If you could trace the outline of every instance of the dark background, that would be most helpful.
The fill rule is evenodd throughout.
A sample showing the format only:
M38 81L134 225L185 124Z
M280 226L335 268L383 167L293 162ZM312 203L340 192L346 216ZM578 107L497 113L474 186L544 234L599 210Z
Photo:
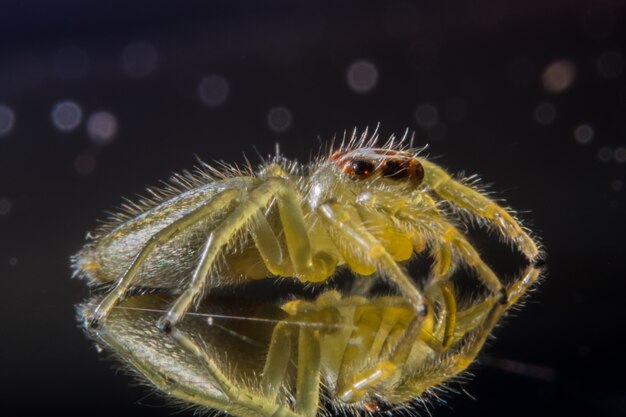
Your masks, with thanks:
M261 7L257 2L59 1L3 2L0 6L0 377L1 409L9 415L171 415L177 411L144 387L133 387L129 377L114 373L114 363L102 360L75 323L73 306L87 295L82 282L70 279L69 257L81 247L86 231L125 197L195 164L194 153L205 160L243 161L244 152L252 159L272 152L277 140L286 156L307 160L322 142L353 128L380 125L383 136L409 128L416 131L416 145L430 144L430 154L454 172L479 173L542 237L548 253L548 277L525 309L496 332L497 337L462 394L449 396L449 406L432 406L435 416L626 415L626 391L623 336L626 277L623 266L626 151L626 94L624 70L625 9L623 0L549 1L372 2L365 4L307 1L272 1Z

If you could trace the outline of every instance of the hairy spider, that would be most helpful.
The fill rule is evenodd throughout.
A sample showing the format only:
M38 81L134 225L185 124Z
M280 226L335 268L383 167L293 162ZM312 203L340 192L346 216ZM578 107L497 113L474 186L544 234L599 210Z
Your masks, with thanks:
M325 291L312 301L298 298L283 304L279 310L274 303L268 305L235 297L206 297L195 312L187 315L168 336L154 325L172 297L149 294L129 297L113 310L98 329L89 332L90 337L106 347L159 390L170 397L202 408L223 411L238 417L314 417L322 410L360 415L359 410L371 412L407 409L446 394L444 388L472 363L503 313L517 301L539 277L540 269L530 266L508 287L509 301L504 305L493 294L457 306L458 293L450 282L441 281L427 290L424 296L432 307L422 321L418 335L404 348L398 349L415 316L415 310L407 298L396 296L343 296L337 291ZM88 327L101 297L97 297L80 307L80 318Z
M344 404L360 403L370 395L369 388L394 375L417 341L444 346L457 340L451 332L427 342L422 335L433 315L433 301L423 294L433 288L447 288L449 275L460 265L471 269L502 307L493 309L490 317L479 319L475 348L479 348L505 307L511 304L511 295L493 271L481 258L459 227L469 218L481 226L495 230L503 239L511 243L531 262L536 261L541 253L536 243L507 210L470 185L454 179L443 169L406 146L404 138L396 143L393 138L383 146L376 148L377 134L369 136L367 131L305 166L285 160L278 154L255 171L249 164L242 168L225 165L215 168L204 165L193 173L175 176L172 183L161 190L149 190L153 197L125 205L124 210L97 231L92 239L73 259L75 272L93 284L112 283L112 290L88 313L90 329L96 329L132 289L157 289L177 296L159 321L159 328L188 350L197 350L177 328L191 308L200 304L206 292L219 287L232 286L263 278L282 277L305 283L324 283L342 267L359 276L381 277L395 287L413 314L386 357L357 373L338 395ZM421 285L407 273L404 264L416 254L427 252L433 260L433 266L425 285ZM304 401L305 416L312 415L312 399ZM445 304L446 315L455 316L449 304ZM459 358L455 369L467 366ZM274 364L271 347L267 363ZM448 322L448 332L456 327ZM302 383L316 385L313 380Z

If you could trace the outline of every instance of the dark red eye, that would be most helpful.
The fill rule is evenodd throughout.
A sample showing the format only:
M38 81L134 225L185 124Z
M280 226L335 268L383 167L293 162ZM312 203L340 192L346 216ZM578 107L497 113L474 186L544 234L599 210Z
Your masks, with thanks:
M421 163L416 159L412 159L409 164L409 169L408 169L412 182L417 185L421 184L424 178L425 172L424 174L424 169Z
M365 178L371 175L375 169L375 165L371 161L358 159L350 161L350 173L355 177L361 179Z
M409 173L406 166L406 162L402 162L397 160L390 159L385 162L382 167L382 172L384 177L395 179L403 179L408 177Z

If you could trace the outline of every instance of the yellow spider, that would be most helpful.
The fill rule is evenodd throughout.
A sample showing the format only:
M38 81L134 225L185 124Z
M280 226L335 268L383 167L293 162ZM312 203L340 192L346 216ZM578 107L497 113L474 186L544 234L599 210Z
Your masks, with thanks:
M495 230L500 236L514 245L532 262L540 256L539 247L509 212L475 189L454 179L440 167L392 140L382 147L376 147L377 134L370 136L365 132L307 166L287 161L278 155L258 169L222 166L220 170L206 166L192 174L175 177L174 184L160 191L151 190L153 198L125 206L125 211L99 230L94 238L73 259L75 272L92 283L114 283L113 288L89 314L89 327L96 330L131 289L157 289L177 296L159 322L159 328L188 349L194 349L177 328L191 307L200 305L206 290L271 277L286 277L305 283L324 283L342 267L362 276L380 276L394 286L414 313L391 351L382 359L363 372L377 374L376 384L394 375L417 341L423 341L424 328L433 317L434 301L424 295L420 284L406 272L403 264L416 254L426 251L435 260L424 289L446 288L448 278L458 265L468 266L503 307L510 305L512 298L491 268L485 264L458 226L468 217L478 224ZM339 396L344 404L360 403L368 394L368 384L362 389L358 377ZM490 329L503 310L494 308L493 319L485 318L480 326ZM449 335L432 343L446 345L455 339ZM311 399L305 401L305 415L311 416ZM444 202L455 210L441 210ZM448 303L443 309L454 315ZM316 385L313 380L304 383Z
M279 311L273 303L268 305L236 297L206 297L196 312L188 314L168 336L154 325L172 297L155 295L131 296L114 309L100 328L90 331L91 337L115 353L120 359L170 397L202 408L223 411L238 417L314 417L322 410L342 410L342 415L358 414L359 409L371 412L403 409L440 395L441 385L449 382L471 364L502 314L515 303L539 277L539 269L529 266L509 288L509 301L505 306L493 295L457 307L454 287L444 281L430 288L425 295L432 307L422 321L419 333L405 349L397 349L415 317L415 311L408 300L399 296L371 297L353 296L343 297L336 291L325 291L312 302L298 299L283 304ZM81 307L80 316L87 327L101 298L97 297Z

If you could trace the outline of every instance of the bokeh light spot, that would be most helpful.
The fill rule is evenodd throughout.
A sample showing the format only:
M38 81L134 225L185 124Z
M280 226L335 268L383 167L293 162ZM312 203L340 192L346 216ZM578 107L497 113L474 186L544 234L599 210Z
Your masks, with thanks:
M201 80L198 86L198 94L202 102L208 106L215 107L222 105L228 98L230 90L229 84L225 78L217 74L213 74L205 77Z
M291 125L292 121L292 115L288 108L282 107L275 107L270 110L267 118L268 124L271 130L275 132L280 133L287 131Z
M356 92L361 93L366 93L372 91L376 86L378 79L378 69L374 64L368 61L362 60L363 61L358 61L350 65L347 72L347 79L349 87Z
M100 145L110 144L114 139L118 130L118 122L116 117L112 114L106 111L100 111L92 114L87 121L87 132L91 141Z
M582 124L575 128L574 132L574 136L576 141L581 144L587 144L591 142L593 138L594 134L594 130L590 125L586 124Z
M574 81L576 76L576 67L574 63L568 60L562 59L552 63L543 71L542 78L542 82L545 90L551 93L561 93L570 87Z
M596 63L597 70L602 77L608 79L613 79L617 78L621 76L624 70L625 62L624 56L621 52L614 50L610 50L603 53L598 59Z
M614 155L615 161L619 163L626 163L626 147L619 147L615 150Z
M142 78L148 76L157 69L159 54L157 48L149 42L139 41L127 45L122 52L121 63L123 71L132 78Z
M429 103L425 103L418 106L415 112L415 118L418 124L423 127L431 127L437 122L438 118L438 112L435 106Z
M8 215L11 211L12 207L12 201L6 198L0 198L0 216L4 216Z
M77 103L67 100L69 101L63 101L55 104L51 112L51 118L54 125L57 129L63 132L69 132L76 129L80 125L82 118L82 109Z
M548 102L544 102L537 105L534 111L534 115L535 119L539 124L544 125L549 125L554 122L557 113L554 105Z
M15 120L15 115L12 109L5 105L0 104L0 137L7 135L11 132L14 126Z

